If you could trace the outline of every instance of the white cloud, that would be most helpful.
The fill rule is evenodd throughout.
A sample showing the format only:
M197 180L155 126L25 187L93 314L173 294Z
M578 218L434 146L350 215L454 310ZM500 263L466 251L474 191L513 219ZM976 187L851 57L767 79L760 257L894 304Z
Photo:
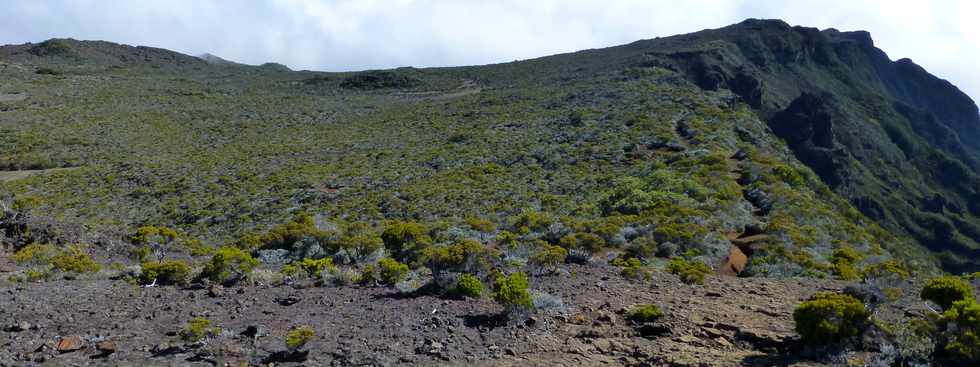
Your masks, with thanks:
M575 0L336 0L228 0L202 1L190 0L109 2L93 0L7 0L0 15L0 43L35 42L53 37L105 40L167 48L191 54L210 53L245 63L280 62L295 68L338 71L403 66L439 66L495 63L631 42L635 40L684 33L723 26L749 18L781 18L794 25L871 31L877 45L894 58L909 57L935 74L947 78L972 95L980 97L980 76L974 69L980 58L980 23L971 19L980 13L980 3L969 0L929 1L885 0L825 0L818 2L774 0L611 0L597 1Z

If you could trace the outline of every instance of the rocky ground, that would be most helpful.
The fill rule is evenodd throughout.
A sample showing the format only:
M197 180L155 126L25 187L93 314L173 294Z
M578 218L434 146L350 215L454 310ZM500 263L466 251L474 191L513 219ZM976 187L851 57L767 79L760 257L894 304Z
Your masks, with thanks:
M181 289L170 287L141 288L118 280L75 281L67 280L3 286L0 309L3 331L0 335L0 366L42 365L235 365L273 363L312 365L625 365L718 366L821 365L795 357L792 309L802 300L820 290L839 290L847 284L830 280L711 277L705 285L686 285L670 274L655 273L650 281L627 281L609 267L571 266L565 274L532 278L532 289L561 298L522 323L501 324L491 316L501 310L491 300L449 300L428 296L406 296L387 288L297 286ZM283 335L297 325L311 325L317 333L305 362L287 362L289 356L275 353L284 350ZM224 331L203 343L183 343L176 333L193 317L206 317ZM659 304L667 316L656 324L634 325L624 319L624 310L637 304Z

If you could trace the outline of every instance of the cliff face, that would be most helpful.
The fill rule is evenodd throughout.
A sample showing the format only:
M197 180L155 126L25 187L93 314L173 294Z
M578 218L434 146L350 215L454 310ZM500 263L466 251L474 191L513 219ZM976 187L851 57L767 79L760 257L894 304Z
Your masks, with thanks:
M978 270L977 250L980 246L980 208L977 202L980 185L976 172L980 149L980 114L975 103L949 82L933 76L907 58L892 62L884 52L875 47L869 33L792 27L780 21L750 20L729 27L633 44L648 49L641 57L647 65L659 65L684 72L690 80L706 90L728 89L753 108L788 145L802 162L810 166L830 187L847 198L866 215L898 233L905 233L938 254L949 270Z

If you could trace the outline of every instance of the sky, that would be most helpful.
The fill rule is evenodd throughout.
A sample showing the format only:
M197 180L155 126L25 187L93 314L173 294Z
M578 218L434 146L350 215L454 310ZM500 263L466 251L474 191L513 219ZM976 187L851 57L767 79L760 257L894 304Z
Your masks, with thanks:
M4 0L0 18L0 44L39 42L49 38L64 37L160 47L194 55L209 53L234 61L252 64L277 61L294 69L342 71L409 66L454 66L505 62L591 48L611 46L639 40L722 27L749 18L779 18L793 25L870 31L877 45L894 60L908 57L939 77L949 80L973 97L980 97L980 23L974 20L980 12L980 2L969 0L822 0L818 1L794 0L494 0L137 0Z

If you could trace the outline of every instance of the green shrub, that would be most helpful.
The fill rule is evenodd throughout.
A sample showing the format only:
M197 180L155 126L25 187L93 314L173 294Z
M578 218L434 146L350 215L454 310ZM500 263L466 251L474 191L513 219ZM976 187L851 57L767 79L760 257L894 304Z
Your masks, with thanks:
M391 253L392 257L401 262L412 265L418 265L424 254L424 251L433 245L433 241L427 232L427 228L421 224L413 222L395 222L387 225L381 236L383 242L386 249Z
M892 260L891 260L867 266L862 272L862 277L865 279L888 277L893 276L903 280L909 278L910 274L900 262Z
M474 230L484 233L491 233L495 231L496 227L493 222L489 220L481 218L475 217L467 217L465 220L466 224Z
M54 246L47 244L32 243L18 250L11 258L15 262L22 265L26 264L39 265L46 265L50 263L52 257L58 254Z
M218 249L211 259L205 266L202 272L201 276L210 280L221 283L234 282L245 278L259 262L249 254L236 247L226 246Z
M97 272L101 269L101 265L96 262L92 257L85 252L85 247L79 244L75 244L70 246L51 258L51 263L55 268L65 272L84 273L93 273Z
M523 273L514 273L508 276L498 276L494 283L494 288L493 299L504 307L506 313L511 314L515 314L528 311L532 309L532 301L531 296L528 290L528 281L527 276Z
M922 290L920 295L921 299L931 301L937 304L945 310L950 308L955 302L963 300L972 300L974 299L972 286L961 278L952 276L944 276L929 280Z
M869 313L861 301L849 295L829 292L821 292L796 307L793 314L796 330L801 336L805 343L816 345L827 345L839 342L849 338L858 336L869 324Z
M287 249L292 247L295 243L308 238L315 240L319 244L324 245L328 243L330 238L334 233L327 231L322 231L317 228L313 216L302 212L295 215L293 219L286 223L275 226L267 232L262 234L247 234L243 236L234 243L234 246L246 250L252 250L257 248L272 249Z
M139 228L131 238L131 242L138 245L167 244L174 241L178 236L177 232L169 228L154 226L144 226Z
M681 258L673 258L668 264L666 270L670 273L678 275L683 282L690 284L704 284L705 276L711 273L711 269L704 262L696 260L688 260Z
M555 222L555 218L549 214L531 210L524 210L514 219L513 226L514 230L518 233L523 234L534 232L542 232Z
M309 326L300 326L292 329L286 334L284 342L287 348L294 350L300 349L311 341L312 341L315 336L315 330Z
M643 323L654 322L662 318L664 315L658 305L652 304L648 304L648 305L636 307L627 313L626 318L631 321L637 323Z
M831 268L834 274L843 280L856 280L860 278L860 274L854 266L862 257L860 254L851 247L844 246L834 250L830 258L831 264Z
M180 336L186 341L193 342L197 342L207 337L213 337L219 335L221 331L219 328L211 327L212 322L207 318L199 317L191 320L180 332Z
M980 307L974 299L962 299L954 302L943 314L939 322L944 326L936 329L942 331L939 339L942 352L938 354L943 358L961 362L974 362L970 365L976 365L980 360Z
M361 261L375 253L383 246L383 242L378 233L365 223L355 223L348 226L340 238L339 247L344 249L357 261Z
M797 187L805 185L805 181L801 174L795 169L791 167L786 165L779 164L772 167L772 171L774 175L782 181L792 186Z
M544 267L554 267L564 263L568 255L568 251L564 247L547 244L543 244L529 257L529 263Z
M299 268L303 269L309 276L314 277L319 277L321 273L325 270L335 267L331 258L315 259L311 259L307 258L299 261L298 264Z
M142 283L147 284L151 283L155 280L157 284L163 285L174 284L182 284L186 283L190 276L191 268L186 262L178 260L170 260L156 263L152 262L143 263L141 275L140 279Z
M477 241L469 239L465 239L449 245L427 248L424 253L425 265L431 269L433 273L438 274L448 272L466 272L478 274L489 269L495 256L490 250Z
M378 265L380 276L380 280L382 284L393 285L404 279L410 270L407 265L400 263L396 260L388 258L384 258L378 261Z
M483 293L483 283L476 277L469 274L462 274L453 289L449 292L456 296L466 298L480 298Z
M650 272L644 268L640 260L636 258L624 258L620 257L610 261L610 265L616 266L621 268L620 274L624 277L630 279L645 279L649 280L651 276Z

